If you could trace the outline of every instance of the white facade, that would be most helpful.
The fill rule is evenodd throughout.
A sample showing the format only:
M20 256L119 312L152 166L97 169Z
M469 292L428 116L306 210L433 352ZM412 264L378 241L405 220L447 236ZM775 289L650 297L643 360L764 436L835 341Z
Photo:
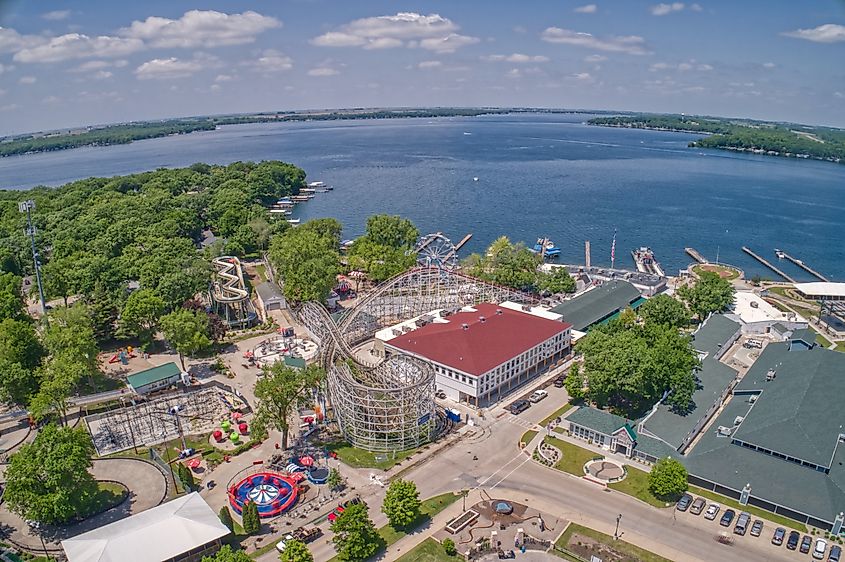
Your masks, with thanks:
M797 313L780 311L755 293L739 291L735 293L733 308L733 314L728 314L729 319L733 315L742 325L742 333L760 335L769 333L775 324L781 324L790 330L808 328L808 320Z

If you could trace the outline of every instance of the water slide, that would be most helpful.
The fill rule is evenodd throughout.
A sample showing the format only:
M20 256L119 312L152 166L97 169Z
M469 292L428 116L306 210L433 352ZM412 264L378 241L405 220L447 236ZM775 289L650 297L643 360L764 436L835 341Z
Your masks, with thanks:
M218 302L237 302L248 298L248 291L246 290L240 261L237 257L231 256L222 256L213 259L212 264L216 269L216 274L218 278L214 283L214 299Z

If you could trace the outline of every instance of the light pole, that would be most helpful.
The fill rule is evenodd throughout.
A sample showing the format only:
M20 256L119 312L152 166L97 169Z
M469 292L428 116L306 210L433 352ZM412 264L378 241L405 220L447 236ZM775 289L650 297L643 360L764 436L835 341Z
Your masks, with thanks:
M37 284L39 295L42 315L46 317L46 307L40 272L40 265L39 256L36 248L35 239L36 230L32 223L31 215L31 211L35 209L35 201L30 199L19 203L19 211L26 214L27 218L27 228L26 232L30 238Z
M616 527L614 535L614 540L617 540L619 536L619 524L622 517L622 514L618 514L616 518Z

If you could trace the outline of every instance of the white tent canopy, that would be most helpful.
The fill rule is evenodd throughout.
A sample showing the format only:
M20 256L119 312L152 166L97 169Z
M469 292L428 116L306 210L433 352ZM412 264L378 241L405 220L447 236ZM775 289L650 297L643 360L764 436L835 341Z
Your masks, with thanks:
M162 562L226 536L230 532L220 521L212 509L198 493L192 493L143 512L62 541L62 546L70 562Z

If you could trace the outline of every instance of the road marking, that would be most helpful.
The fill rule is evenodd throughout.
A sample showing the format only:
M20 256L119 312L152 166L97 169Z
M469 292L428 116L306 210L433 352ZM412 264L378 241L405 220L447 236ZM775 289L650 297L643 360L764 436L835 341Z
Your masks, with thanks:
M515 460L519 460L522 456L521 452L514 457L491 474L478 484L474 489L478 489L489 481L498 473L513 462Z
M508 478L509 476L519 469L532 458L528 457L521 463L513 469L506 475L490 488L491 490L495 489L498 485Z

